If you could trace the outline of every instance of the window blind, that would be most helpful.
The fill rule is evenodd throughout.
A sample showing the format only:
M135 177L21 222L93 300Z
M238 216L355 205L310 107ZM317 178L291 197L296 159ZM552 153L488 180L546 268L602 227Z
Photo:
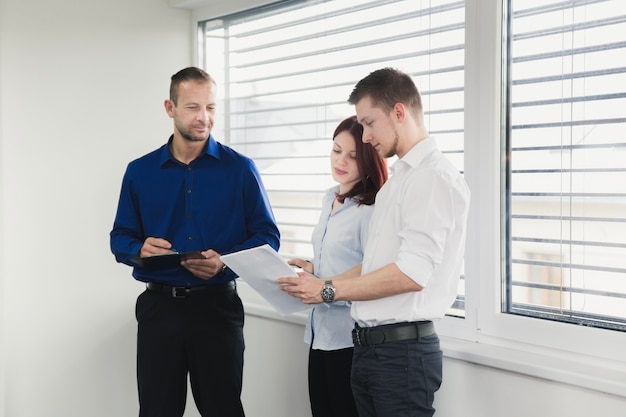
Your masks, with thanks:
M626 331L626 178L626 2L615 0L589 0L545 1L513 0L509 2L508 67L509 85L506 147L506 189L504 202L506 217L506 275L502 311L525 316Z
M281 254L287 257L312 257L311 233L318 220L324 190L334 185L330 172L331 135L340 120L355 113L347 99L356 82L372 71L387 66L396 67L412 75L423 97L426 124L442 151L463 171L464 121L464 1L330 0L326 1L290 1L200 23L200 63L221 82L223 125L221 138L234 148L253 158L261 171L281 233ZM459 296L452 313L463 316L464 280L460 281Z

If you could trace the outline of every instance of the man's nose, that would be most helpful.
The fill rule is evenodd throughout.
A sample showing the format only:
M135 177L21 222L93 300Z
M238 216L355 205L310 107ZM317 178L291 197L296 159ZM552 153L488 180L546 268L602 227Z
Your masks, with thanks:
M196 117L199 120L201 120L205 121L209 119L210 114L211 113L207 110L202 109L197 112Z

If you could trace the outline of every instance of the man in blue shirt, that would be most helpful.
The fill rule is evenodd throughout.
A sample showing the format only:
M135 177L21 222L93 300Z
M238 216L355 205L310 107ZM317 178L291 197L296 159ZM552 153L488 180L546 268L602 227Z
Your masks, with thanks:
M244 417L241 399L244 342L243 337L244 312L234 281L236 277L220 260L220 255L266 244L278 250L279 234L259 172L251 159L216 141L211 134L216 112L216 87L214 79L200 68L188 67L171 76L170 99L165 101L165 109L174 122L174 133L162 147L130 163L123 178L118 208L110 238L111 249L117 261L133 266L133 277L147 284L147 289L137 298L136 317L138 322L137 365L140 417L167 417L182 416L185 408L188 375L196 405L202 416ZM152 267L137 262L132 258L194 251L201 256L181 260L179 264Z

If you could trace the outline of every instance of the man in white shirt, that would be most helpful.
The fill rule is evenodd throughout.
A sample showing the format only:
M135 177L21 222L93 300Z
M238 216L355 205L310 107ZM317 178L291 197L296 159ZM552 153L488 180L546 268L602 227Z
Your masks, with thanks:
M323 282L305 273L300 273L298 278L280 278L284 290L308 304L343 300L352 301L352 316L356 323L353 338L355 346L352 373L352 387L360 417L425 417L434 415L433 400L442 378L442 353L432 321L441 319L455 299L464 251L470 192L462 176L437 148L425 127L420 94L409 75L392 68L384 68L373 72L356 84L348 101L355 106L358 119L364 128L363 141L370 144L383 157L399 157L392 167L392 176L378 193L362 264Z

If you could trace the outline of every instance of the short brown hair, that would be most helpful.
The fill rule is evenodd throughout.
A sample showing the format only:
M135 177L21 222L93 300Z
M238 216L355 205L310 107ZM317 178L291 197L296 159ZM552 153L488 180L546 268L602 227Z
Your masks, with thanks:
M195 67L188 67L179 71L171 77L170 92L170 99L175 105L177 104L179 85L186 81L192 80L196 81L216 84L215 80L205 71L199 68Z
M349 103L355 105L365 97L370 97L373 106L378 107L386 112L390 112L397 103L401 103L407 106L417 118L422 112L422 105L420 93L412 79L409 75L397 69L387 67L372 72L356 84L348 99Z

